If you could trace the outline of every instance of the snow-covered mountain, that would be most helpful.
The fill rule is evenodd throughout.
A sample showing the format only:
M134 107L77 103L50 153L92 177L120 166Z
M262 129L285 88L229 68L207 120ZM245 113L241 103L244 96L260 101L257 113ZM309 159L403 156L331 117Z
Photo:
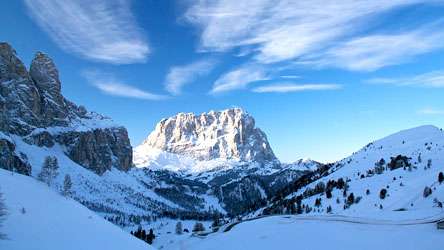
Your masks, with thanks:
M80 249L84 250L109 249L155 249L137 239L111 223L105 220L100 216L84 207L70 198L64 197L50 189L47 185L29 177L0 169L0 183L7 214L2 230L7 236L7 240L0 240L0 249L19 250Z
M0 168L35 177L40 173L45 158L52 157L58 159L59 173L53 182L52 188L57 190L61 189L65 175L70 175L73 183L73 198L89 208L109 218L117 224L123 225L143 219L147 220L162 216L183 216L209 210L205 197L196 198L195 195L205 194L201 189L198 194L191 188L193 196L185 194L181 195L192 202L186 203L176 203L159 195L154 190L169 184L164 179L174 179L173 175L166 176L161 173L154 173L146 169L134 169L132 161L132 148L125 128L114 123L111 119L93 112L89 112L64 98L61 92L62 88L58 71L54 63L46 54L38 52L32 61L29 71L17 56L13 48L8 43L0 43ZM176 187L183 187L175 183Z
M277 160L263 131L255 127L255 121L253 117L238 107L217 112L212 111L198 115L191 113L180 113L175 116L162 120L156 125L155 129L140 146L136 150L137 155L136 159L150 153L149 149L159 149L166 152L189 156L198 160L229 159L233 159L243 161L270 161Z
M438 183L439 172L444 172L444 131L434 126L428 125L401 131L371 143L347 158L330 165L316 176L300 179L290 188L284 192L285 198L276 200L265 209L265 213L293 212L297 212L298 202L303 208L303 213L327 213L377 218L391 218L395 217L420 218L443 213L442 204L444 200L444 183ZM310 180L315 180L307 185L298 182Z
M83 167L91 170L98 174L102 174L113 167L125 171L132 167L132 149L128 137L126 129L113 123L110 119L95 113L86 111L84 107L78 106L64 98L62 94L58 71L54 63L46 54L38 52L35 56L28 71L20 59L16 55L15 51L8 43L0 43L0 131L3 132L0 141L2 152L0 159L1 168L13 169L21 173L30 175L32 166L27 163L26 153L15 150L14 142L10 136L15 135L19 136L29 144L50 148L56 145L61 146L69 158Z
M173 117L161 120L153 131L141 145L135 147L133 155L134 164L139 168L173 173L185 180L191 180L205 186L208 191L208 195L214 196L219 202L221 207L230 214L237 214L257 208L263 204L263 200L273 195L275 191L280 189L303 174L317 168L321 164L311 160L303 161L303 160L290 164L281 164L274 155L266 136L260 129L255 127L255 119L250 115L238 107L221 111L212 111L198 115L180 113ZM175 189L174 185L169 187Z
M215 211L235 214L245 211L251 206L300 175L306 168L298 169L297 164L282 166L274 155L263 132L254 126L254 119L239 108L199 115L183 114L162 121L144 143L135 150L135 161L139 168L133 168L132 151L126 129L114 123L111 119L95 113L73 103L63 97L59 73L54 63L45 53L37 52L28 70L17 56L13 48L8 43L0 43L0 52L0 168L37 177L46 158L51 157L58 159L59 173L51 187L57 191L61 188L65 175L70 175L73 182L73 198L88 207L120 225L129 225L141 220L150 220L160 217L210 218Z
M240 108L209 112L198 115L181 113L161 121L143 143L132 150L125 128L114 123L111 119L92 112L65 99L62 94L58 72L53 61L44 53L37 53L28 70L20 60L11 46L0 42L0 168L37 178L47 157L58 160L59 170L50 187L58 193L63 186L64 178L69 175L73 184L71 198L116 224L128 228L141 223L146 225L160 218L196 220L209 220L222 214L232 218L239 214L249 218L262 214L290 213L329 214L374 218L398 218L418 219L438 215L443 212L444 184L438 182L438 174L444 171L444 131L433 126L424 126L403 131L371 143L349 157L335 163L325 164L310 160L300 160L293 163L281 163L275 156L264 133L255 126L254 118ZM14 178L4 177L7 182L17 184ZM18 204L19 200L7 195L7 199ZM22 193L18 197L23 198L26 194ZM18 218L14 211L12 218Z

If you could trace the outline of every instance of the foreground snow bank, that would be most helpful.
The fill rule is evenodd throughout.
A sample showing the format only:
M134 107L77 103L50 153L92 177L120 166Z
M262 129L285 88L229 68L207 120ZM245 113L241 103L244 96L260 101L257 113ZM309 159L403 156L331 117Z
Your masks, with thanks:
M230 232L213 234L205 238L190 237L167 247L167 249L191 249L196 250L241 249L245 250L252 249L256 250L267 249L308 249L312 250L321 249L355 250L353 249L370 250L398 249L403 250L440 250L444 241L444 231L438 231L434 223L410 225L396 225L367 223L362 224L357 220L353 222L347 222L324 220L308 220L300 219L294 216L274 216L237 224Z
M76 202L58 194L43 184L29 177L16 174L12 175L10 172L0 169L0 188L8 210L8 214L2 230L7 234L8 240L0 241L0 249L17 250L56 250L60 249L69 250L80 250L114 249L118 250L125 249L135 250L140 249L154 249L145 243L133 237Z

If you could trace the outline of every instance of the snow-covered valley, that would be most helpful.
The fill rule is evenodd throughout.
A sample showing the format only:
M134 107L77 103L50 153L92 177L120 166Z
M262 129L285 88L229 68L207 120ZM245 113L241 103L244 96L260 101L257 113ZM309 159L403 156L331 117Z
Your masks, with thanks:
M438 249L444 232L436 230L436 223L444 218L444 132L439 128L429 125L408 129L370 143L350 156L333 163L322 163L311 160L300 160L290 163L283 163L276 158L265 134L256 124L252 115L240 108L233 108L199 114L181 113L161 120L142 144L133 148L125 128L114 123L111 119L87 110L62 97L57 68L47 54L37 53L28 71L9 44L0 43L0 123L0 191L3 195L6 211L4 226L0 229L9 239L0 241L1 249L127 249L150 248L147 243L159 249L265 249L297 246L303 249ZM89 242L88 246L80 247L72 242ZM320 236L326 240L317 241Z
M287 215L289 216L273 216L246 222L240 223L227 232L212 234L204 238L194 237L180 238L163 249L203 250L238 249L284 249L291 248L317 250L326 249L339 250L344 249L383 250L396 249L415 250L419 249L428 250L438 250L442 248L443 240L443 232L436 230L436 223L424 223L420 221L409 224L404 224L394 221L365 220L358 218L347 219L343 221L325 216L308 217Z

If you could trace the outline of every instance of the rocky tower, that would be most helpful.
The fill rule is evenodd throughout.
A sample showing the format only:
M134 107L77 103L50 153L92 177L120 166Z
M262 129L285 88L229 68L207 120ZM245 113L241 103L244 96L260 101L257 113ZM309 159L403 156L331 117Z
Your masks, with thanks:
M95 113L87 112L85 108L80 107L65 99L61 93L61 84L58 71L52 59L43 53L38 52L32 61L29 72L16 54L15 50L8 43L0 43L0 167L15 170L25 174L31 174L31 167L27 164L26 155L16 151L16 145L9 135L18 135L27 143L39 146L52 147L57 143L65 147L65 152L72 160L86 168L92 170L98 174L102 174L113 166L122 170L128 170L132 165L132 150L125 127L113 125L110 119Z
M227 159L234 159L242 161L268 161L277 160L267 140L265 133L255 126L255 121L253 117L239 108L234 108L218 112L212 111L198 115L191 113L180 113L173 117L161 120L157 125L155 129L142 144L143 147L160 149L169 152L178 154L187 155L199 160L209 160L218 158Z

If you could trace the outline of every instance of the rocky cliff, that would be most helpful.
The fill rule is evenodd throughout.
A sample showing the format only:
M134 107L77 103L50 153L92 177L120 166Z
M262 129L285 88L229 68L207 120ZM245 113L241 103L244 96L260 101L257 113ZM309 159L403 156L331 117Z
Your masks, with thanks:
M240 108L234 108L218 112L212 111L198 115L191 113L180 113L173 117L161 120L157 125L155 129L141 145L142 148L153 148L172 153L190 156L198 160L227 159L233 159L243 161L258 161L262 162L275 160L276 158L267 140L265 133L255 126L255 119Z
M19 138L27 143L49 148L57 144L61 145L72 160L86 168L91 170L98 174L102 174L113 167L127 171L132 165L132 151L126 129L120 126L114 125L110 119L95 113L89 112L82 106L78 106L64 98L61 92L61 84L58 71L52 59L43 53L38 52L32 61L29 71L17 56L15 51L8 43L0 43L0 131L3 132L0 138L0 167L15 170L25 174L30 174L31 170L26 161L26 155L16 152L14 138Z

